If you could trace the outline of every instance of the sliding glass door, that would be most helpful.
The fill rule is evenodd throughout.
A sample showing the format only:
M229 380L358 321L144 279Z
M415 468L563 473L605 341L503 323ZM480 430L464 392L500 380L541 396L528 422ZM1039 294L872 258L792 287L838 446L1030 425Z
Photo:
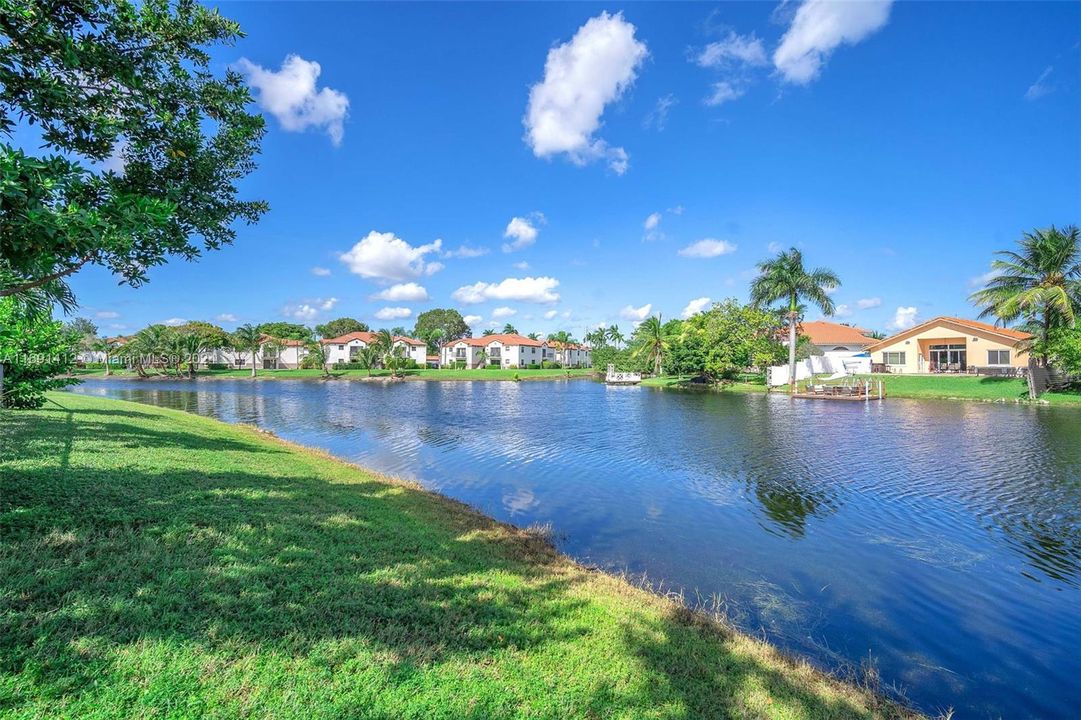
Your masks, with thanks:
M963 372L967 370L967 350L965 344L941 344L929 346L929 358L932 372Z

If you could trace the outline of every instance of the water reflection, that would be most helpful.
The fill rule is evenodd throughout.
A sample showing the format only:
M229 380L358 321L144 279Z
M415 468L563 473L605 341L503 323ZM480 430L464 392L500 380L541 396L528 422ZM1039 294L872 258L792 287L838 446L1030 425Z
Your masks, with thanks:
M886 680L905 684L911 697L927 709L954 706L965 717L1068 717L1076 705L1075 679L1081 671L1076 648L1081 636L1081 456L1081 413L1061 409L895 400L879 403L794 402L780 396L661 392L640 388L611 388L585 381L541 383L367 383L226 380L210 382L91 381L78 389L265 427L286 438L322 448L377 470L414 479L515 524L552 523L570 554L612 569L644 573L701 595L722 594L734 619L824 664L874 657Z

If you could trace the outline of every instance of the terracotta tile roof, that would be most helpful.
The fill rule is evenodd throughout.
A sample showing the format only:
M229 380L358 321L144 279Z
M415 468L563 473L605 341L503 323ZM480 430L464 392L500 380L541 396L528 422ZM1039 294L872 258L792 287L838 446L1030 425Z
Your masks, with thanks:
M998 336L1017 342L1030 339L1034 337L1029 333L1011 328L1002 327L987 323L968 319L944 316L940 316L924 322L875 343L864 349L869 350L875 350L895 343L901 339L917 334L937 324L949 323L976 332L981 332Z
M395 336L393 340L403 342L403 343L415 346L423 346L427 344L425 342L417 339L405 336Z
M346 344L354 340L358 340L368 345L373 344L377 339L377 333L368 331L359 331L350 333L334 338L325 338L321 340L321 344ZM416 346L426 345L426 343L420 340L405 336L393 336L395 342L399 341L409 345Z
M585 350L585 346L575 343L567 343L565 344L559 341L548 340L548 345L553 348L558 349Z
M461 342L474 347L484 347L494 342L499 341L502 345L513 346L524 346L539 347L543 345L543 341L537 340L533 340L519 334L495 334L474 338L462 338L444 343L442 347L449 347Z
M868 345L877 342L874 338L867 337L863 329L846 325L824 321L811 321L801 323L799 327L800 333L808 337L813 344L822 346L827 345Z
M262 344L272 341L276 341L284 347L301 347L306 345L306 342L301 340L276 338L267 334L263 334L260 338L260 343Z

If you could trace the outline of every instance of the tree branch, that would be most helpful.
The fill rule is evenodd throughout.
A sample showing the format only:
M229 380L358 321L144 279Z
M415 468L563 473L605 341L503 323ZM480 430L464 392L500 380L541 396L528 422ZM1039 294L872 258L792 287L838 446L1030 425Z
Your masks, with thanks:
M10 296L38 288L46 284L68 276L76 272L92 258L88 255L82 258L75 264L64 270L53 273L43 277L4 288L0 288L0 297Z

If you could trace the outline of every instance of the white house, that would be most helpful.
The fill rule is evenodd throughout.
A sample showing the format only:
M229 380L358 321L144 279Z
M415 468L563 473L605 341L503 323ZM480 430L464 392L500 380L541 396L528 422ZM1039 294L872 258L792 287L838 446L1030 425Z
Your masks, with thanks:
M591 355L591 351L589 347L574 343L564 343L557 341L547 341L553 352L553 357L554 361L559 363L566 368L587 368L592 366Z
M335 338L327 338L320 341L326 348L328 365L332 365L357 361L357 356L362 350L377 342L376 333L365 331L349 333ZM394 336L393 345L395 349L401 348L404 356L416 362L419 367L426 367L426 345L423 341L403 336Z
M504 368L525 368L534 364L540 365L544 360L554 360L554 352L546 342L532 339L518 334L495 334L476 338L464 338L445 343L441 349L440 366L445 367L453 367L462 362L467 368L474 369L488 365L497 365Z
M264 334L260 340L260 346L255 355L255 364L258 369L295 369L300 367L308 352L305 341L290 339L278 339ZM218 348L202 354L200 361L204 366L212 364L224 364L236 369L251 369L252 357L251 351L242 351L231 348Z

